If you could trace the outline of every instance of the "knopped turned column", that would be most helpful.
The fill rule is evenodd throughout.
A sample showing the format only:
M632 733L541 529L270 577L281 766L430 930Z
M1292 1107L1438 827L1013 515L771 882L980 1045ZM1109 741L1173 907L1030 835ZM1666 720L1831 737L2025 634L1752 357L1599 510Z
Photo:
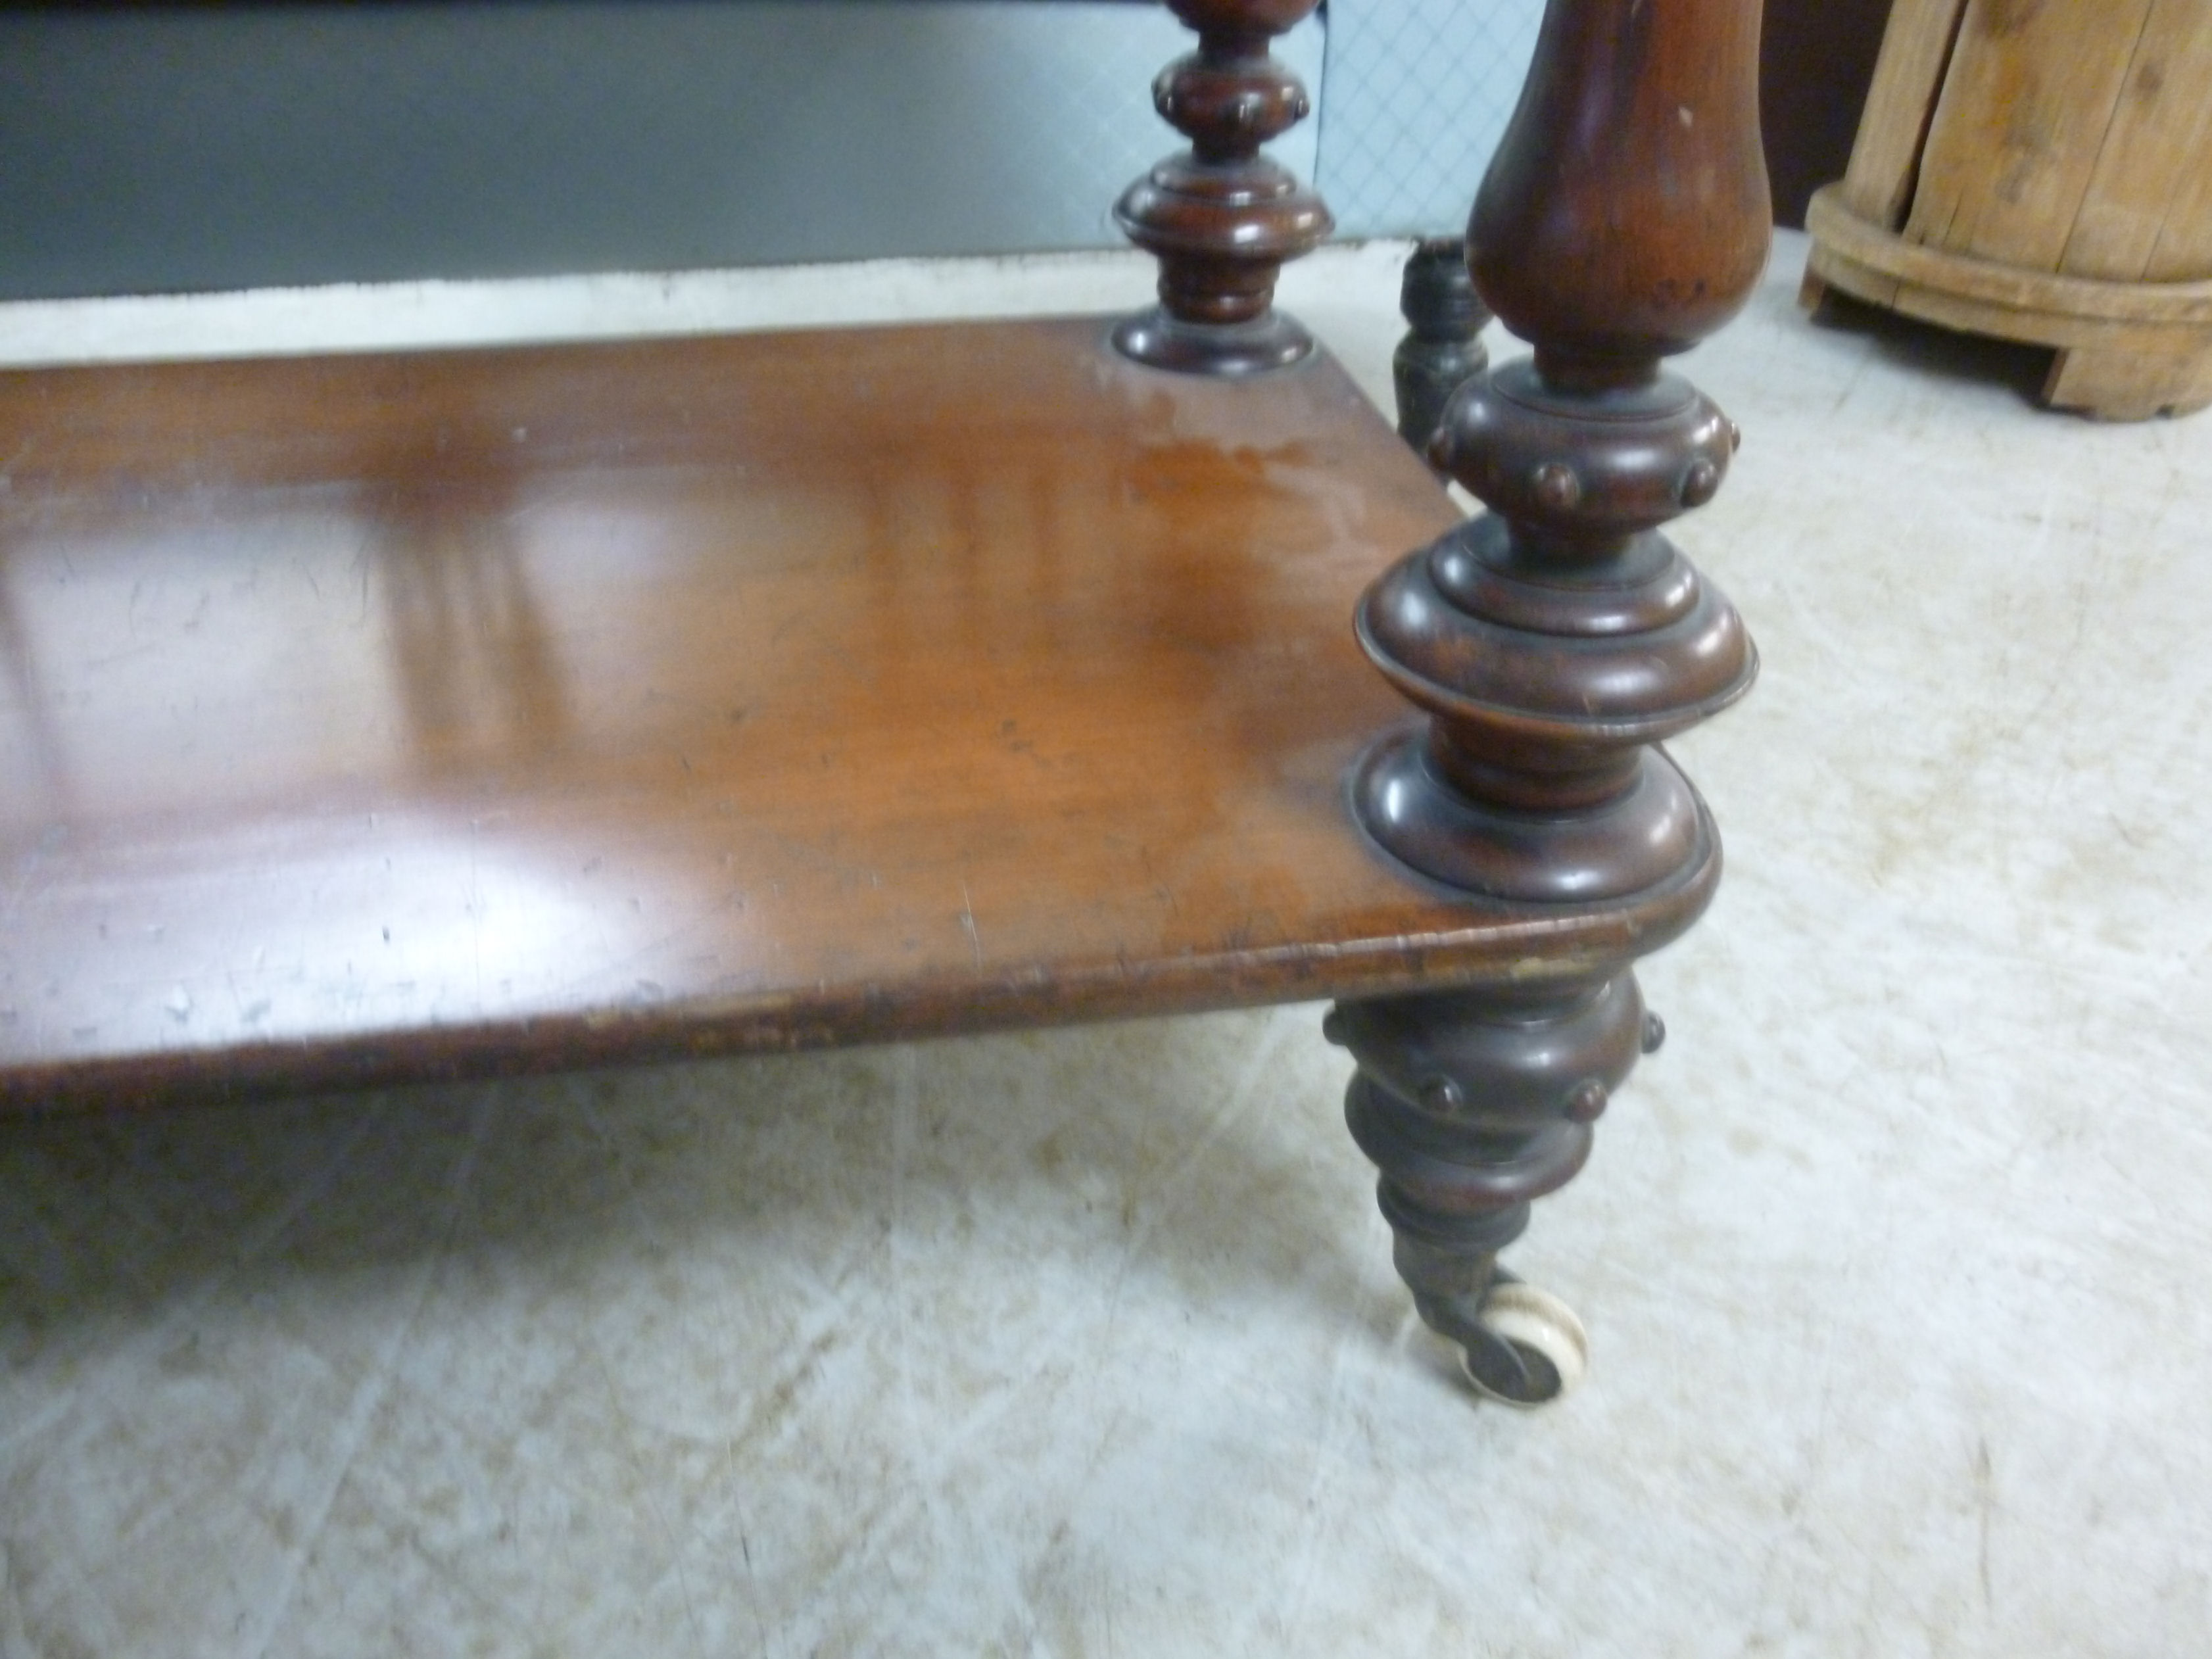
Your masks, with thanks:
M1155 106L1164 118L1192 141L1189 149L1159 163L1126 191L1115 211L1124 233L1160 260L1159 305L1120 325L1113 337L1124 354L1156 367L1185 372L1240 375L1294 363L1312 350L1312 337L1292 319L1272 309L1279 266L1310 251L1334 227L1321 197L1260 150L1311 112L1309 94L1298 78L1269 56L1269 41L1313 12L1319 0L1168 0L1172 11L1199 34L1198 50L1164 70L1153 85Z
M1739 436L1713 403L1660 364L1723 324L1747 300L1767 256L1771 225L1755 102L1759 0L1550 0L1528 84L1471 216L1467 259L1480 296L1534 353L1467 382L1447 405L1428 453L1490 510L1391 569L1360 600L1355 626L1369 658L1427 720L1378 742L1356 768L1350 796L1357 821L1383 852L1433 886L1514 911L1617 915L1620 955L1553 966L1525 983L1340 1006L1328 1028L1359 1062L1346 1107L1352 1133L1381 1169L1380 1203L1397 1237L1396 1261L1427 1323L1462 1346L1470 1376L1488 1392L1526 1404L1557 1395L1579 1365L1583 1339L1571 1313L1499 1273L1497 1253L1526 1226L1529 1202L1572 1177L1590 1150L1590 1127L1661 1028L1645 1015L1629 965L1702 910L1719 875L1720 843L1703 801L1656 745L1726 707L1750 689L1757 659L1738 616L1659 528L1715 496Z
M1492 318L1474 290L1467 266L1466 244L1461 238L1423 240L1409 257L1401 278L1401 310L1409 329L1394 354L1393 374L1399 434L1424 454L1439 426L1444 409L1458 388L1488 366L1488 356L1480 336Z

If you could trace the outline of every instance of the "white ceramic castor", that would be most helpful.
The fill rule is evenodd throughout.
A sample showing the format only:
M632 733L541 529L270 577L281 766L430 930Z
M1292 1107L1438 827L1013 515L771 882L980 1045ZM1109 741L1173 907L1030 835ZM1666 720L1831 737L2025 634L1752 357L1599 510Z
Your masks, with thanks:
M1550 1403L1571 1391L1587 1374L1589 1341L1582 1323L1570 1308L1551 1294L1516 1280L1500 1279L1485 1297L1477 1322L1485 1332L1511 1350L1511 1358L1498 1353L1480 1355L1472 1348L1462 1349L1462 1365L1470 1382L1486 1396L1516 1407L1532 1407Z

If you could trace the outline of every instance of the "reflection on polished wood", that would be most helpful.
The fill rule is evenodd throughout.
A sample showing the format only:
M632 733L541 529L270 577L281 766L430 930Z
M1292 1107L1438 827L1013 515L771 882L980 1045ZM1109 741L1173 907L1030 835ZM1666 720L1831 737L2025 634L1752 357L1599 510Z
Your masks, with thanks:
M1346 767L1399 706L1361 658L1345 620L1364 585L1455 520L1434 481L1326 358L1250 383L1163 374L1120 358L1100 321L1073 320L437 354L0 374L0 1103L129 1097L565 1065L736 1048L798 1045L1562 973L1672 936L1703 894L1659 894L1640 907L1532 914L1425 896L1359 842L1341 801Z

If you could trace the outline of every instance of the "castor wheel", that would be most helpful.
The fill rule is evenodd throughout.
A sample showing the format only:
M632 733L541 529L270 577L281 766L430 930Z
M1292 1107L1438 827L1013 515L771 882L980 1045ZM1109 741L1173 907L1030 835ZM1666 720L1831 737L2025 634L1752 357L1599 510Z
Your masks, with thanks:
M1527 1408L1549 1404L1576 1388L1588 1370L1588 1336L1577 1316L1558 1297L1502 1275L1485 1295L1468 1340L1462 1343L1462 1368L1471 1383L1484 1395L1511 1406Z

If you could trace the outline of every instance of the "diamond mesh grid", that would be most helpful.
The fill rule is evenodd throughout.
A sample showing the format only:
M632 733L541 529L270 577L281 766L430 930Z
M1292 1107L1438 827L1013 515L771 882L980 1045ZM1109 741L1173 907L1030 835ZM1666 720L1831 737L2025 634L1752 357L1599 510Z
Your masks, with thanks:
M1513 109L1533 52L1543 0L1330 0L1321 108L1319 183L1346 237L1455 234L1462 232L1476 190Z

